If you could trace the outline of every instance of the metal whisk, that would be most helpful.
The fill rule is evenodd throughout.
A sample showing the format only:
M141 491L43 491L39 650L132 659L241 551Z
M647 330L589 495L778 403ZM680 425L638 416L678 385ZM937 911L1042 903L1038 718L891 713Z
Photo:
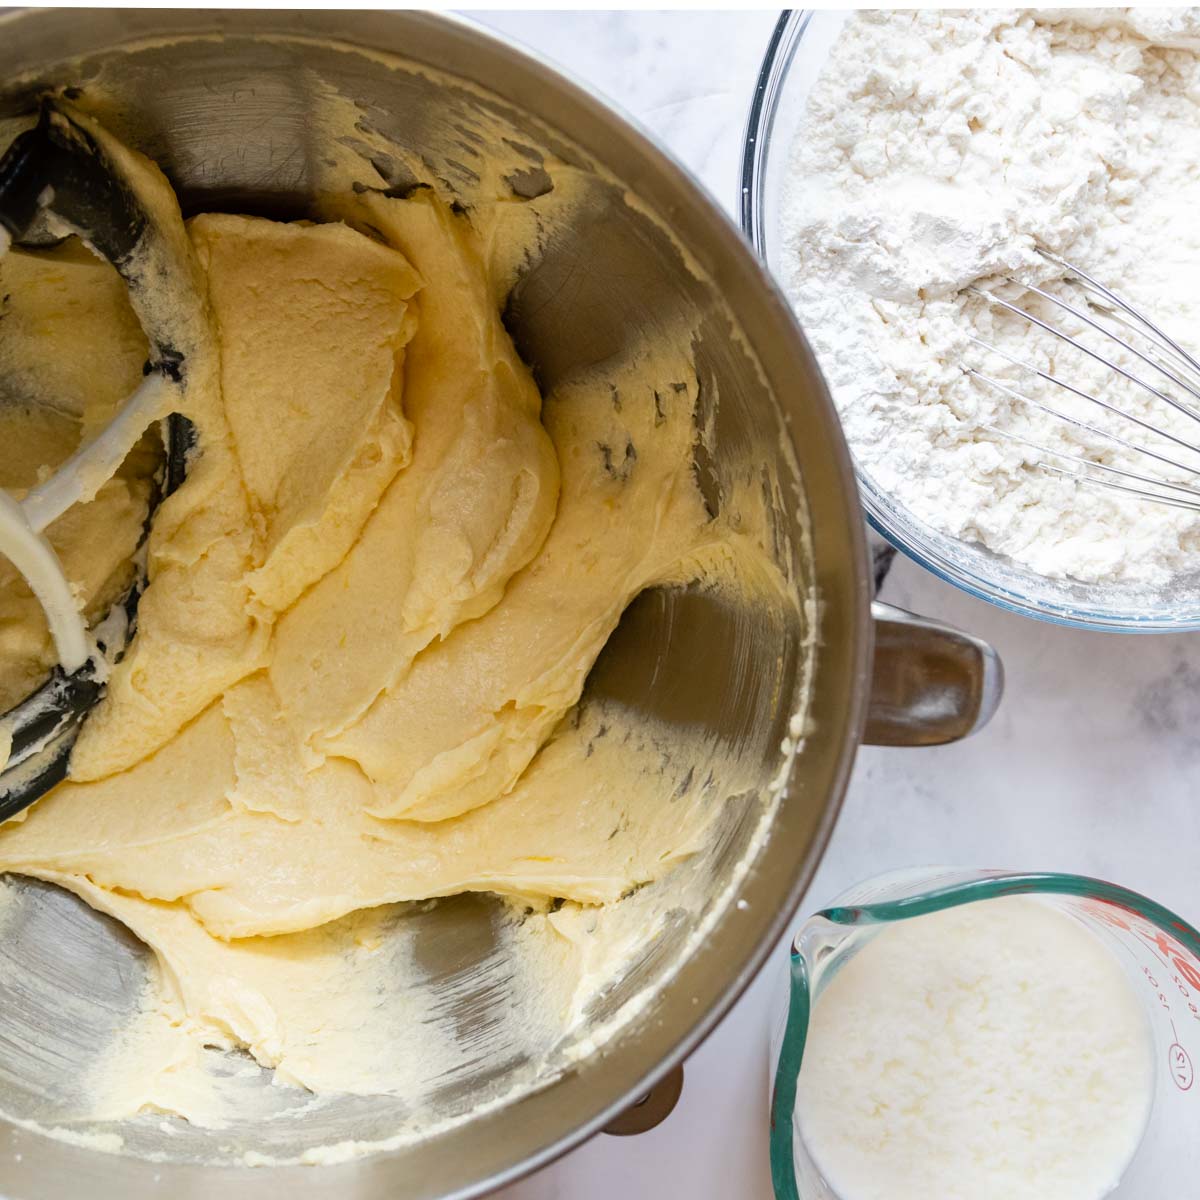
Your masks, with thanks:
M1200 444L1133 413L1062 378L972 335L973 344L1109 414L1129 437L1068 414L1021 391L1017 386L969 366L965 374L1023 404L1087 433L1107 446L1133 452L1148 471L1154 463L1175 473L1174 478L1111 465L1042 445L1002 429L990 428L991 433L1034 450L1046 457L1037 463L1041 469L1082 483L1100 486L1166 505L1200 511L1200 486L1188 480L1200 481ZM1102 337L1100 344L1115 346L1149 370L1123 365L1054 323L990 291L972 286L968 292L1032 324L1103 366L1156 401L1196 422L1196 437L1200 440L1200 363L1141 312L1079 268L1047 252L1038 251L1087 294L1086 309L1040 287L1011 280L1055 310L1070 315ZM1164 442L1197 455L1193 463L1179 460ZM1137 429L1161 440L1159 450L1139 439Z

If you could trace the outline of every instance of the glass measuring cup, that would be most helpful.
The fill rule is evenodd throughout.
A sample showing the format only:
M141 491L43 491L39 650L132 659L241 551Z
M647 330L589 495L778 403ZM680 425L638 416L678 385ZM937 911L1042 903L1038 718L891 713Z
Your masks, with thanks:
M825 1181L802 1138L797 1110L797 1086L813 1003L836 970L887 924L982 900L1022 894L1037 896L1085 925L1103 941L1122 965L1145 1005L1154 1043L1155 1079L1151 1110L1144 1136L1109 1200L1141 1200L1185 1195L1200 1182L1200 1012L1200 932L1172 912L1142 895L1103 881L1075 875L959 869L923 869L888 873L845 892L806 922L793 941L787 1009L776 1028L772 1046L774 1068L770 1142L772 1178L777 1200L844 1200Z

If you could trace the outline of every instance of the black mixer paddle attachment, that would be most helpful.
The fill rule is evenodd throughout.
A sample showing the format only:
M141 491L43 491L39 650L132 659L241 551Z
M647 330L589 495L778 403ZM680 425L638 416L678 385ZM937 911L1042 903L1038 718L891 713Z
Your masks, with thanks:
M73 235L114 266L122 278L151 348L142 383L105 429L19 501L0 488L0 550L23 575L45 612L59 662L44 684L0 718L0 821L28 806L65 777L69 755L85 716L103 695L107 674L134 634L137 601L145 581L138 577L122 600L91 631L87 629L60 563L42 531L73 504L90 500L117 469L151 424L165 420L166 462L149 510L182 481L193 438L191 424L175 411L186 385L193 336L181 315L196 308L164 301L193 290L184 229L176 211L159 217L154 191L162 182L147 178L138 160L87 119L56 97L43 100L36 125L16 137L0 160L0 258L13 246L42 249Z

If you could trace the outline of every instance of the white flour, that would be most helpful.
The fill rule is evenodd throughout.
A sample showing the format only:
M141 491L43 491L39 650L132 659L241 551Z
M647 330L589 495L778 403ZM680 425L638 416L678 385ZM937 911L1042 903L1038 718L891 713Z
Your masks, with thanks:
M1196 439L1200 425L1173 415L1145 393L1110 388L1111 374L962 290L975 283L1027 304L1029 297L1006 276L1078 297L1056 268L1035 252L1035 243L1071 261L1138 305L1187 346L1200 347L1200 15L1196 10L859 12L849 19L815 88L794 145L782 218L784 282L830 383L858 463L880 490L944 533L983 544L1050 577L1135 584L1152 590L1200 567L1200 514L1140 501L1045 472L1038 461L1070 465L996 436L995 428L1066 453L1146 472L1146 460L1072 428L963 375L962 366L972 365L1098 424L1097 410L981 351L967 340L971 333ZM1119 421L1110 427L1147 439Z

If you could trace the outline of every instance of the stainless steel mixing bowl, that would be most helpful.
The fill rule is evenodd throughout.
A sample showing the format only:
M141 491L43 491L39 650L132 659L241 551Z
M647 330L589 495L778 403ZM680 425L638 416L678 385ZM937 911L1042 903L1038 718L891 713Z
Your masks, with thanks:
M987 648L965 636L891 612L874 647L875 701L870 705L873 646L869 571L852 471L824 385L787 307L732 226L678 166L600 102L538 62L464 23L419 13L41 10L0 16L0 132L47 87L74 86L103 104L107 124L163 166L188 210L229 209L292 217L311 213L327 153L327 106L335 99L358 106L362 186L404 186L402 163L415 161L469 204L474 154L509 155L516 179L544 185L549 162L570 163L586 180L584 201L528 259L505 305L508 325L545 391L581 365L601 366L650 330L686 327L712 438L697 454L697 474L710 507L732 504L751 487L768 499L777 556L816 603L802 615L721 601L700 590L650 592L633 604L589 680L588 697L622 708L630 721L664 720L695 746L750 773L755 783L727 795L715 845L680 868L662 895L667 929L591 1007L586 1027L552 1052L522 1039L523 1022L497 1020L512 1006L488 897L463 897L402 917L445 1027L463 1046L461 1063L420 1097L424 1111L458 1124L391 1151L325 1168L239 1166L244 1148L287 1153L310 1143L385 1137L412 1115L403 1098L350 1097L311 1118L286 1107L272 1120L213 1134L154 1117L124 1126L125 1156L67 1144L11 1122L0 1126L0 1189L11 1198L188 1196L415 1198L475 1195L528 1170L602 1127L680 1062L736 997L782 932L821 856L863 731L894 744L950 740L985 722L999 693L999 669ZM77 1081L123 1024L145 972L145 950L111 923L50 886L19 885L0 932L0 1109L27 1119L58 1124L70 1116ZM803 743L782 793L771 785L786 762L780 751L794 713L804 713ZM581 1040L607 1022L616 1030L600 1050L580 1053ZM674 788L688 764L677 756L664 771L663 787ZM537 1078L501 1100L539 1062ZM372 151L382 138L398 149L394 157Z

